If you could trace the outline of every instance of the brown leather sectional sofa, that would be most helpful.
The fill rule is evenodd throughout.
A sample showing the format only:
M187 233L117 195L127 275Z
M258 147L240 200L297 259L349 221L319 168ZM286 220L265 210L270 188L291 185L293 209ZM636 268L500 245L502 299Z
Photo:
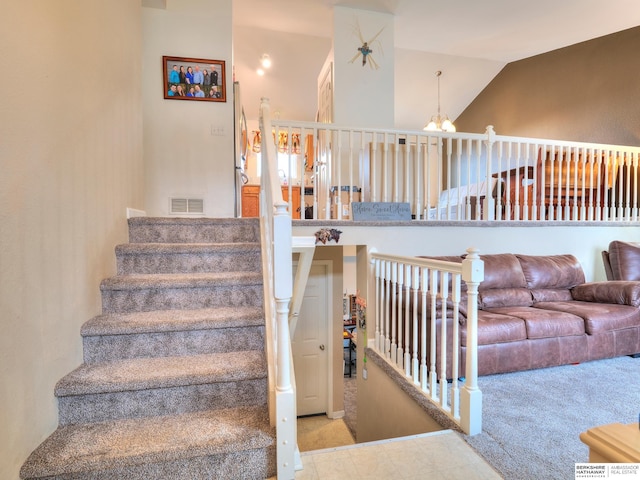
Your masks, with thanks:
M481 255L484 262L484 281L479 285L478 312L478 374L483 375L570 364L640 352L640 282L622 281L587 283L581 265L573 255L537 256L513 254ZM464 365L467 350L466 318L460 314L460 366Z
M606 274L608 280L623 280L640 281L640 243L627 242L621 241L611 241L607 250L602 252L603 261Z

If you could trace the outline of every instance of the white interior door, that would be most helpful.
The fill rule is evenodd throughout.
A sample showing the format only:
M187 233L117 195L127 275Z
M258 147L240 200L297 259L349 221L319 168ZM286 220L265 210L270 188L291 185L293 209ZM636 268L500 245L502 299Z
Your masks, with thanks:
M330 358L330 350L328 342L329 290L329 264L318 264L314 262L311 268L292 344L292 348L296 382L297 412L298 416L326 413L328 404L328 362Z

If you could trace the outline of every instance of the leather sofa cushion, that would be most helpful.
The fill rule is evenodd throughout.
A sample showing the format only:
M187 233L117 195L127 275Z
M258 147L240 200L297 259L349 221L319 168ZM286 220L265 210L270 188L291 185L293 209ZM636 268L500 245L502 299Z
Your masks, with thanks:
M570 301L574 299L572 296L571 290L567 289L535 289L531 291L532 297L534 302L563 301Z
M628 242L616 241L610 242L608 252L612 275L614 280L640 280L640 244Z
M478 345L490 345L500 343L512 342L526 339L526 330L524 320L510 315L478 310ZM460 331L461 346L467 346L467 333L466 328Z
M483 309L492 308L514 306L529 306L533 304L531 293L527 288L500 288L498 289L494 289L484 290L479 292L479 308Z
M584 335L585 331L584 322L581 317L565 312L539 309L534 307L512 307L501 309L494 309L493 312L502 313L509 313L509 315L520 318L525 322L527 338L532 339L548 338L579 335Z
M512 254L493 254L489 255L481 255L484 265L484 279L480 284L478 290L479 309L509 306L532 305L532 298L530 293L526 288L526 281L519 262L516 256Z
M577 258L572 255L567 254L563 255L538 256L520 255L516 255L519 261L526 280L527 287L531 289L569 289L585 282L585 278L583 270Z
M615 304L599 303L576 301L569 302L542 302L535 304L535 308L569 313L581 317L584 321L584 328L586 333L591 334L633 327L637 327L640 322L640 309L632 306Z
M517 257L512 254L493 254L491 255L482 255L480 256L484 263L484 279L479 286L479 291L503 288L526 288L526 280Z
M605 282L593 282L580 285L571 290L572 298L576 300L592 302L609 303L628 305L636 307L640 307L640 282L634 281L607 281Z

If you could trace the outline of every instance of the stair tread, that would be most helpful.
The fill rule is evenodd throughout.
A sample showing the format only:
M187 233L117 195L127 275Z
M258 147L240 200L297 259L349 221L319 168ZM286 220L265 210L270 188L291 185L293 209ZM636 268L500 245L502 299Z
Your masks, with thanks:
M262 284L263 280L262 272L240 272L218 272L196 273L150 274L130 274L118 275L105 279L101 283L100 290L131 290L155 288L185 288L240 285L251 285Z
M93 470L113 468L150 462L164 462L229 452L271 447L275 441L273 428L269 426L268 413L266 407L241 407L192 413L71 425L59 428L31 454L21 471L21 478L52 476L73 473L89 473Z
M163 388L220 382L229 382L260 378L265 378L267 374L264 351L253 350L174 357L133 358L92 364L83 364L65 376L55 386L55 396L96 394L156 388Z
M224 242L222 243L127 243L116 246L116 254L155 254L178 253L184 254L189 253L227 253L249 251L261 251L260 243L256 242Z
M226 217L196 217L192 218L178 217L160 217L144 216L142 217L135 217L128 219L129 225L173 225L190 226L194 225L199 226L213 225L217 226L228 225L259 225L259 218L255 217L248 218Z
M261 326L265 324L263 307L220 307L189 310L168 310L127 313L115 313L99 315L86 322L82 327L81 336L108 335L119 335L166 332L202 330L206 329L257 326Z

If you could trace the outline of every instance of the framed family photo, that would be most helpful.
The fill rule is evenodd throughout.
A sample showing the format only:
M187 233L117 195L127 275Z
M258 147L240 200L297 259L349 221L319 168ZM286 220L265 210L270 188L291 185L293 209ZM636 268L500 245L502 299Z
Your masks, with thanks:
M213 60L179 57L163 56L163 87L165 99L219 102L226 102L225 67L225 62L221 60Z

